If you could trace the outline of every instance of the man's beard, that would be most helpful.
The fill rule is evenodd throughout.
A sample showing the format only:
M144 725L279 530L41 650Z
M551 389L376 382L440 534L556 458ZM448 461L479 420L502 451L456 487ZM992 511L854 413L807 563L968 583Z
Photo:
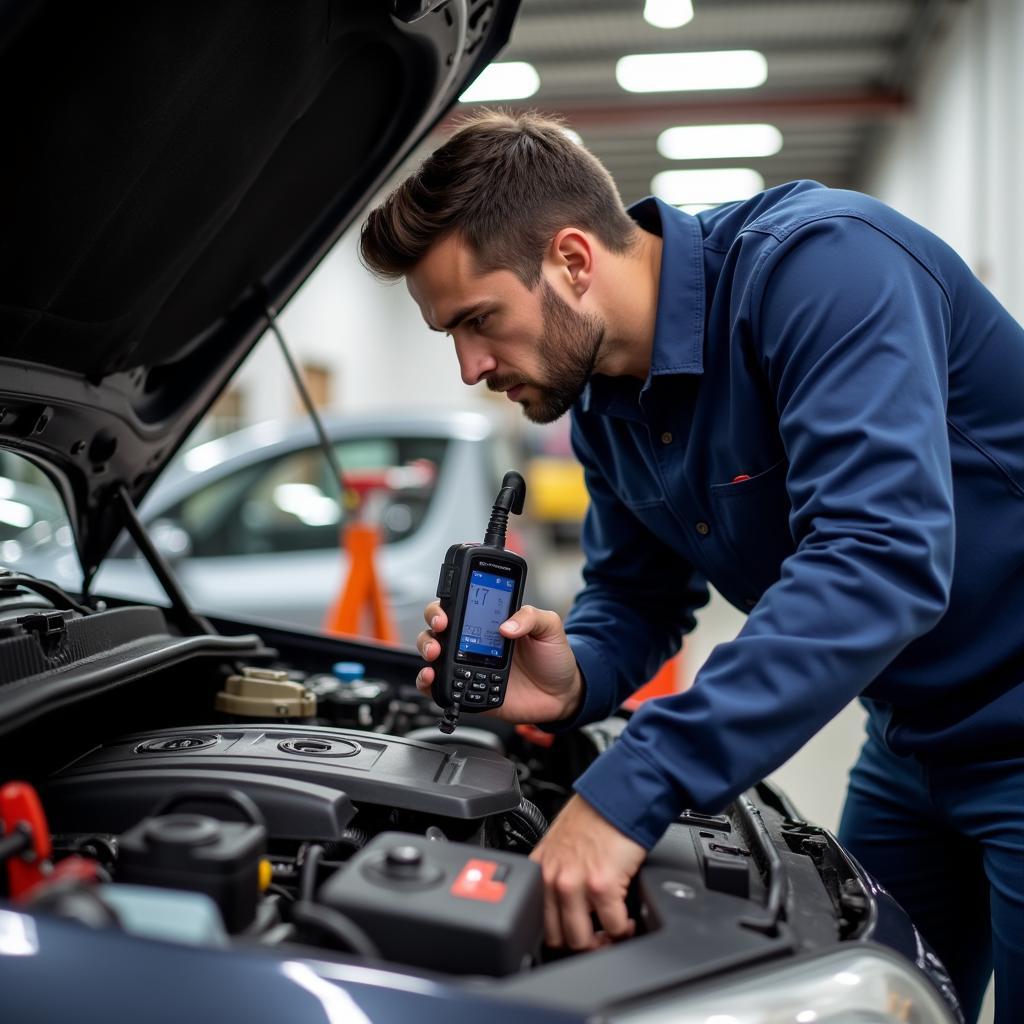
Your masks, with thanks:
M540 282L543 331L536 347L543 379L518 381L510 378L488 378L487 387L494 391L504 391L518 383L525 383L538 393L538 398L529 397L521 399L524 415L534 423L545 424L557 420L571 408L581 395L594 369L605 333L604 323L594 315L577 313L559 296L543 277Z

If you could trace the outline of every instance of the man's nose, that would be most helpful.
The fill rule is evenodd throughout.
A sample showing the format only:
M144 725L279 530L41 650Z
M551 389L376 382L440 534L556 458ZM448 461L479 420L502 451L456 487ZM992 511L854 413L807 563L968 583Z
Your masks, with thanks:
M454 341L462 379L466 385L475 385L488 373L496 369L497 363L487 350L486 345L478 341L456 335Z

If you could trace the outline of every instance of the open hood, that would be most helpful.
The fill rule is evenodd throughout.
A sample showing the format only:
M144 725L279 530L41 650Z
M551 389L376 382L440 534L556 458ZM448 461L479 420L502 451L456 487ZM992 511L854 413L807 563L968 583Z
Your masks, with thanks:
M88 581L123 525L119 496L137 503L267 327L266 308L281 308L401 160L443 116L466 85L506 44L520 0L217 0L203 4L0 2L0 87L4 149L0 173L0 445L27 456L49 474L64 496Z

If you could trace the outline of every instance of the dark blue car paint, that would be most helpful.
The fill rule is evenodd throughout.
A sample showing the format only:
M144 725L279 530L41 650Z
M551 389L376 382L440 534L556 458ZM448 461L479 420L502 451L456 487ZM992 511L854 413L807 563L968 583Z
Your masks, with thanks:
M140 1020L152 1024L224 1024L235 1021L257 1024L473 1024L485 1020L491 1024L580 1024L583 1017L508 1001L499 1002L430 980L352 964L301 959L309 951L296 949L294 956L258 949L217 950L145 940L113 929L94 930L67 920L29 914L8 904L0 908L0 918L14 911L20 918L0 928L0 1020L7 1024L109 1024Z

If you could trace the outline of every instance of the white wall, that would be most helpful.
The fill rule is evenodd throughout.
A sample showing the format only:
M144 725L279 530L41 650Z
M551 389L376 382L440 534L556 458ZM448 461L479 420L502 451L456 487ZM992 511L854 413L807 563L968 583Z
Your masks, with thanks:
M914 86L911 106L906 115L892 124L868 174L865 189L931 229L952 245L1018 320L1024 320L1024 254L1020 240L1024 225L1024 193L1021 182L1024 154L1024 5L1020 0L976 0L964 4L948 33L926 56L922 75Z
M387 286L374 279L358 262L356 246L358 235L358 222L339 242L279 317L281 328L297 362L311 361L331 369L333 380L330 409L347 412L386 407L440 406L463 409L485 401L479 389L468 389L461 381L451 339L428 329L402 283ZM235 380L243 392L243 417L248 423L298 412L295 390L274 340L268 336L263 339Z

